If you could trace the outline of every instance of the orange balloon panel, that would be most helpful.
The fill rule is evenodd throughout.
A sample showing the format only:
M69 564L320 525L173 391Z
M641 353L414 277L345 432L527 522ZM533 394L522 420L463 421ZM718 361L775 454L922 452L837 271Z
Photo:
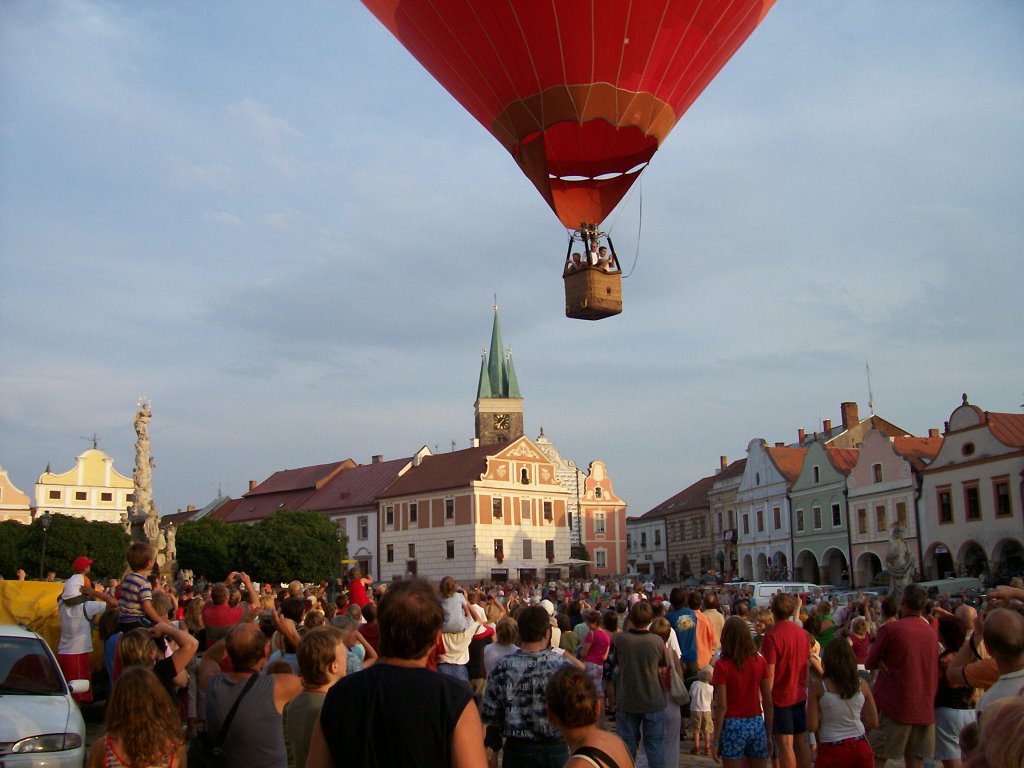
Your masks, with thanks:
M371 11L417 59L506 148L567 228L576 229L582 222L599 223L610 214L679 119L765 16L775 0L362 0Z

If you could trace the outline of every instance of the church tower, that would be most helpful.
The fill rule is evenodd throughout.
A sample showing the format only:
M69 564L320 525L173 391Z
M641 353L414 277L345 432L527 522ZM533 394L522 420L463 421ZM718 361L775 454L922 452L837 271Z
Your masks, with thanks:
M524 432L522 399L512 361L511 348L503 349L497 304L495 304L490 348L483 351L475 409L476 424L475 435L480 445L493 445L512 441L522 436Z

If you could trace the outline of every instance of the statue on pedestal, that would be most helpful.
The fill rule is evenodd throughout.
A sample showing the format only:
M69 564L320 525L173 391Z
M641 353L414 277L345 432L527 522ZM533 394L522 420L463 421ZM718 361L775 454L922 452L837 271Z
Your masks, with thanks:
M904 527L898 522L893 525L891 538L886 555L886 563L889 574L889 594L898 600L905 586L912 583L915 564L904 538Z
M156 553L157 564L161 571L173 570L174 562L174 533L169 536L160 528L160 517L152 498L152 473L155 463L150 452L150 441L148 433L148 424L152 418L151 401L146 397L141 397L138 402L139 409L134 418L134 426L137 435L135 465L133 473L134 487L134 499L131 509L130 520L133 538L148 543Z

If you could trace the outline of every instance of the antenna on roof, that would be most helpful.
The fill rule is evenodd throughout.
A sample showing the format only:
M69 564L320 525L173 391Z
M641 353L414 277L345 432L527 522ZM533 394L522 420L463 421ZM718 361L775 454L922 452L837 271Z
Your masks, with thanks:
M98 436L95 432L90 436L83 436L79 438L87 441L91 441L93 449L98 449Z
M450 441L451 443L451 451L454 452L456 448L456 442L454 439Z
M871 378L870 369L867 359L865 362L867 382L868 383L869 397L868 404L870 412L873 417L874 414L874 405L872 389L871 382Z

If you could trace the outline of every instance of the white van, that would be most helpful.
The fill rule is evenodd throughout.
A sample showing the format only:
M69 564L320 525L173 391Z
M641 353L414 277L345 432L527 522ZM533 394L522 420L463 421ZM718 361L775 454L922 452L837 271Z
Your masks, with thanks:
M775 594L782 592L797 594L813 593L817 595L820 591L820 587L814 584L799 582L753 582L750 586L755 607L764 608L769 607Z

